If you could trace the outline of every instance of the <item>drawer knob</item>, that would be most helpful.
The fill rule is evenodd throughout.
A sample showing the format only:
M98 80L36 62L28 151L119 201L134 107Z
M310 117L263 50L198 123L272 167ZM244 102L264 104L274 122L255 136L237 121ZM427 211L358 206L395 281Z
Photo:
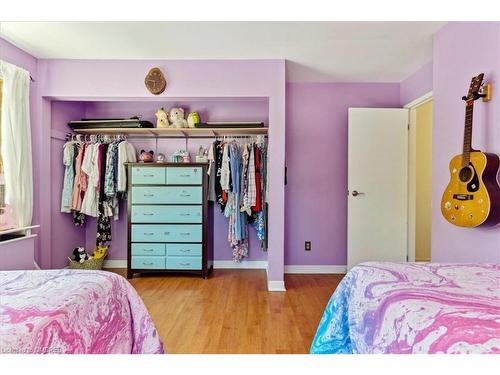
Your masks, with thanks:
M180 235L187 236L185 235L190 235L190 232L181 232Z
M142 196L147 197L154 197L154 194L145 194Z
M155 234L152 232L146 232L148 233L144 233L144 235L147 235L150 236Z
M184 197L189 197L192 195L188 194L182 194L179 196Z
M192 214L188 213L181 213L180 216L189 216Z
M155 250L153 249L144 249L145 252L152 252Z
M154 216L154 213L143 213L144 216Z
M143 177L153 177L156 175L152 174L144 174Z
M189 174L181 174L180 177L191 177L191 175Z
M181 261L180 265L185 266L189 266L190 265L189 261L188 263L182 263Z
M143 262L143 265L150 266L151 266L155 263L151 262L147 263L148 262Z
M164 232L164 235L170 235L170 232Z
M178 251L185 253L190 252L190 249L181 249Z

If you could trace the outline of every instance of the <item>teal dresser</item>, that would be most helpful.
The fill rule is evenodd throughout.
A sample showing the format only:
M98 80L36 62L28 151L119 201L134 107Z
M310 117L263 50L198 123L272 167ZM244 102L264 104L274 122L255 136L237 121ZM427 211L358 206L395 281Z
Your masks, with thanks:
M128 244L127 277L132 278L135 273L158 272L187 272L200 275L205 279L213 268L212 204L208 204L208 190L207 163L164 163L160 164L128 163Z

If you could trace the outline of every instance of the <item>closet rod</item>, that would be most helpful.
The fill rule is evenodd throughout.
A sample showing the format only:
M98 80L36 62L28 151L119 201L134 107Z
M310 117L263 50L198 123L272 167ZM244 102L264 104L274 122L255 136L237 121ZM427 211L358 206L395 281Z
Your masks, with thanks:
M158 136L154 137L142 136L127 136L127 139L149 139L153 138L160 139L206 139L223 138L223 137L230 138L253 138L258 136L256 135L213 135L209 136ZM267 138L267 135L264 135L265 138Z
M253 138L258 136L256 135L222 135L200 136L138 136L128 135L124 134L127 139L145 139L143 140L150 139L205 139L224 138L222 137L231 138ZM87 136L94 135L110 136L112 137L121 134L86 134ZM268 135L260 135L261 137L268 138ZM73 134L76 135L83 135L81 134ZM68 135L71 136L71 134Z

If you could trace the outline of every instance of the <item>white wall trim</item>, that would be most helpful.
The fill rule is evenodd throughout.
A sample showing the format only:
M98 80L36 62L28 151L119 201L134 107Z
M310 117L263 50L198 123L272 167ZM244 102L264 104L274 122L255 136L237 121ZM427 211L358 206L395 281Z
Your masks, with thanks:
M268 291L273 292L285 292L286 290L285 286L284 281L268 281Z
M127 260L105 260L103 264L103 268L127 268Z
M285 274L345 274L347 271L347 265L287 265L285 268ZM214 269L267 269L268 261L244 261L240 263L236 263L232 261L215 260L214 263ZM127 260L105 260L103 267L106 268L127 268Z
M433 96L433 91L431 91L427 93L404 105L404 108L411 109L423 104L428 101L432 100Z
M236 263L232 261L214 261L214 269L267 269L268 261L244 261L240 263ZM105 268L127 268L127 260L105 260L103 266Z
M33 235L25 235L21 237L10 239L11 240L0 241L0 245L9 244L15 242L23 241L24 240L33 238L37 236L36 234L31 234Z
M416 112L416 108L432 100L433 98L433 92L431 91L405 105L404 107L409 109L408 130L409 130L408 137L408 201L407 234L407 258L409 262L415 262L416 256L416 174L416 153L417 149L416 136L416 129L417 123Z
M285 273L288 274L345 274L347 271L347 265L289 265L285 267Z
M268 263L267 261L243 261L239 263L236 263L232 261L214 260L214 269L267 269Z
M29 226L12 228L5 230L0 231L0 233L1 235L19 232L24 231L26 232L32 229L38 228L41 226L39 225L33 225ZM30 233L32 232L28 233L26 234L32 234Z
M416 157L417 156L416 131L417 120L416 119L416 106L409 109L408 158L408 201L407 210L408 214L407 221L407 259L410 263L415 261L416 229Z

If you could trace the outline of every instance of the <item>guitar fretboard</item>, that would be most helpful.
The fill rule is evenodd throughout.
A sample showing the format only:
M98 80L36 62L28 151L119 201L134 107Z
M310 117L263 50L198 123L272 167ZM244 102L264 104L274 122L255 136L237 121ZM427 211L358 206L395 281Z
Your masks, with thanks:
M471 144L472 140L473 106L473 101L467 102L465 113L465 123L464 134L463 149L462 166L465 167L469 165L470 161Z

